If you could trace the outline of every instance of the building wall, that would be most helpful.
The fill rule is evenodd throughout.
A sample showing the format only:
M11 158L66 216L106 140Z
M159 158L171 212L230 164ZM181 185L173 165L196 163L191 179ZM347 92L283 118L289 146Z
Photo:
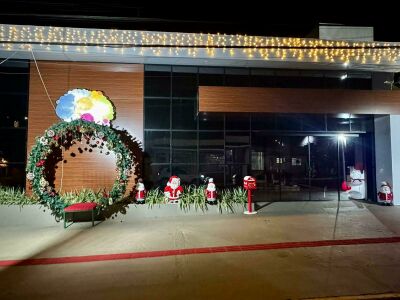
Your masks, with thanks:
M56 105L57 99L71 89L78 88L84 88L94 90L101 90L114 103L116 110L116 118L112 123L114 128L125 129L141 143L143 139L143 96L144 76L143 65L131 64L85 63L78 62L40 61L38 66L52 102ZM79 152L79 146L83 149L85 145L78 143L64 153L64 163L57 163L55 171L55 185L56 189L60 188L62 179L62 191L69 191L84 188L90 188L95 190L103 188L110 189L116 176L115 167L116 158L112 153L107 156L95 150L91 153L87 151ZM47 96L34 62L31 62L30 71L28 124L27 156L35 142L35 137L43 134L44 130L53 124L60 121L55 112ZM134 180L130 180L128 191L133 188ZM70 155L76 153L75 157Z

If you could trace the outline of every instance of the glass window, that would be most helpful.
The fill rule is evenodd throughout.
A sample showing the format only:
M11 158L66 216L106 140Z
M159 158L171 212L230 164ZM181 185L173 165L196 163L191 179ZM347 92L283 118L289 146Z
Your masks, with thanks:
M1 155L0 158L0 186L14 186L18 187L25 188L25 164L23 163L17 163L19 164L11 163L6 162L8 163L1 162Z
M0 120L0 127L26 127L27 125L28 98L27 94L20 94L4 93L0 90L1 99Z
M202 130L223 130L224 124L224 115L219 113L213 113L201 112L203 113L199 113L198 120L199 118L199 129Z
M350 114L346 113L342 113L340 114L336 114L328 115L327 118L327 127L328 131L350 131Z
M199 85L202 86L223 86L224 84L224 70L225 69L221 68L200 67L199 70Z
M173 73L172 85L173 87L173 97L196 97L198 88L197 83L197 75L195 72L194 74L188 73Z
M200 163L199 169L200 177L202 174L205 178L209 177L214 179L214 183L216 184L217 188L220 187L222 188L224 185L224 166L222 165L215 165L211 164L201 165Z
M325 120L326 122L325 114L305 114L302 116L303 124L303 130L306 131L326 131L326 127Z
M163 192L163 189L166 185L170 176L171 176L171 172L170 165L168 164L160 164L162 165L156 164L152 164L149 166L147 168L145 164L145 184L147 188L154 186L155 187L159 187Z
M26 150L26 130L20 129L0 129L0 136L1 140L0 147L0 159L4 159L9 162L25 162Z
M250 80L249 71L248 69L240 68L226 68L225 75L225 85L228 86L250 86Z
M260 113L255 113L251 115L251 126L252 130L275 130L276 128L276 114Z
M234 132L228 132L228 130L225 134L225 142L227 146L249 146L250 144L250 137L249 132L243 131L245 132L238 132L232 131Z
M302 127L302 116L298 114L281 114L277 115L277 126L278 130L280 130L301 131Z
M197 129L197 99L172 99L172 129Z
M373 117L372 117L368 115L356 115L352 114L350 118L351 131L359 131L372 132L374 129L374 124Z
M197 163L197 132L172 132L172 162L175 163L193 163L193 164Z
M200 150L199 153L199 163L202 164L223 164L224 162L224 150Z
M243 113L227 113L226 116L226 130L249 130L250 128L250 121L249 114Z
M172 175L175 175L181 178L181 185L196 184L198 183L199 176L197 174L197 169L196 165L192 165L176 164L177 165L172 165Z
M170 98L151 98L149 99L145 99L144 103L145 107L145 129L170 129Z
M149 155L150 163L170 163L170 131L145 131L145 152Z
M147 71L149 72L145 72L145 76L144 93L146 97L170 97L171 93L171 73L169 72L153 72Z
M218 132L212 131L208 132L206 131L204 132L199 132L199 148L202 149L224 149L224 132Z
M226 147L226 149L225 162L229 164L248 164L249 162L249 147Z

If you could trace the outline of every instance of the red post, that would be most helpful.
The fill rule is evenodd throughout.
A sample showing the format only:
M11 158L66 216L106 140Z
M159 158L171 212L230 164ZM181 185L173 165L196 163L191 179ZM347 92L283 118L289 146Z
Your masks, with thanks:
M251 213L252 213L252 202L251 195L251 191L250 189L246 190L248 191L248 212Z

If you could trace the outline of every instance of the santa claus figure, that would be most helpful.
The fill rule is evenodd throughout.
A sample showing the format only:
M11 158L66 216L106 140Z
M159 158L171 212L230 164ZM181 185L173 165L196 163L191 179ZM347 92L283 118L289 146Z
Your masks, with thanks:
M205 194L207 203L211 204L215 204L217 200L216 186L215 185L213 181L213 178L209 178L207 188L206 186Z
M349 194L349 198L357 200L362 200L366 198L366 194L365 171L357 169L353 167L350 167L350 180L351 180L349 185L350 189L347 190L348 194Z
M378 203L386 204L391 205L393 204L393 195L391 186L385 181L381 183L378 194Z
M144 204L145 202L146 192L145 187L141 178L139 178L136 187L136 193L135 198L137 203L140 204Z
M183 193L183 189L180 185L180 178L176 176L171 176L168 181L167 185L164 190L164 194L166 199L169 203L179 203L179 198L182 193Z

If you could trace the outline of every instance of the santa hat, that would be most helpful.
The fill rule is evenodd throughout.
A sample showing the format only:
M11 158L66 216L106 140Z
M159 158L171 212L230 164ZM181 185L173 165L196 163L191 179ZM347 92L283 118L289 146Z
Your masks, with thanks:
M180 180L179 177L174 175L175 176L171 176L168 181L167 184L167 186L170 186L172 182L173 179L176 179Z

